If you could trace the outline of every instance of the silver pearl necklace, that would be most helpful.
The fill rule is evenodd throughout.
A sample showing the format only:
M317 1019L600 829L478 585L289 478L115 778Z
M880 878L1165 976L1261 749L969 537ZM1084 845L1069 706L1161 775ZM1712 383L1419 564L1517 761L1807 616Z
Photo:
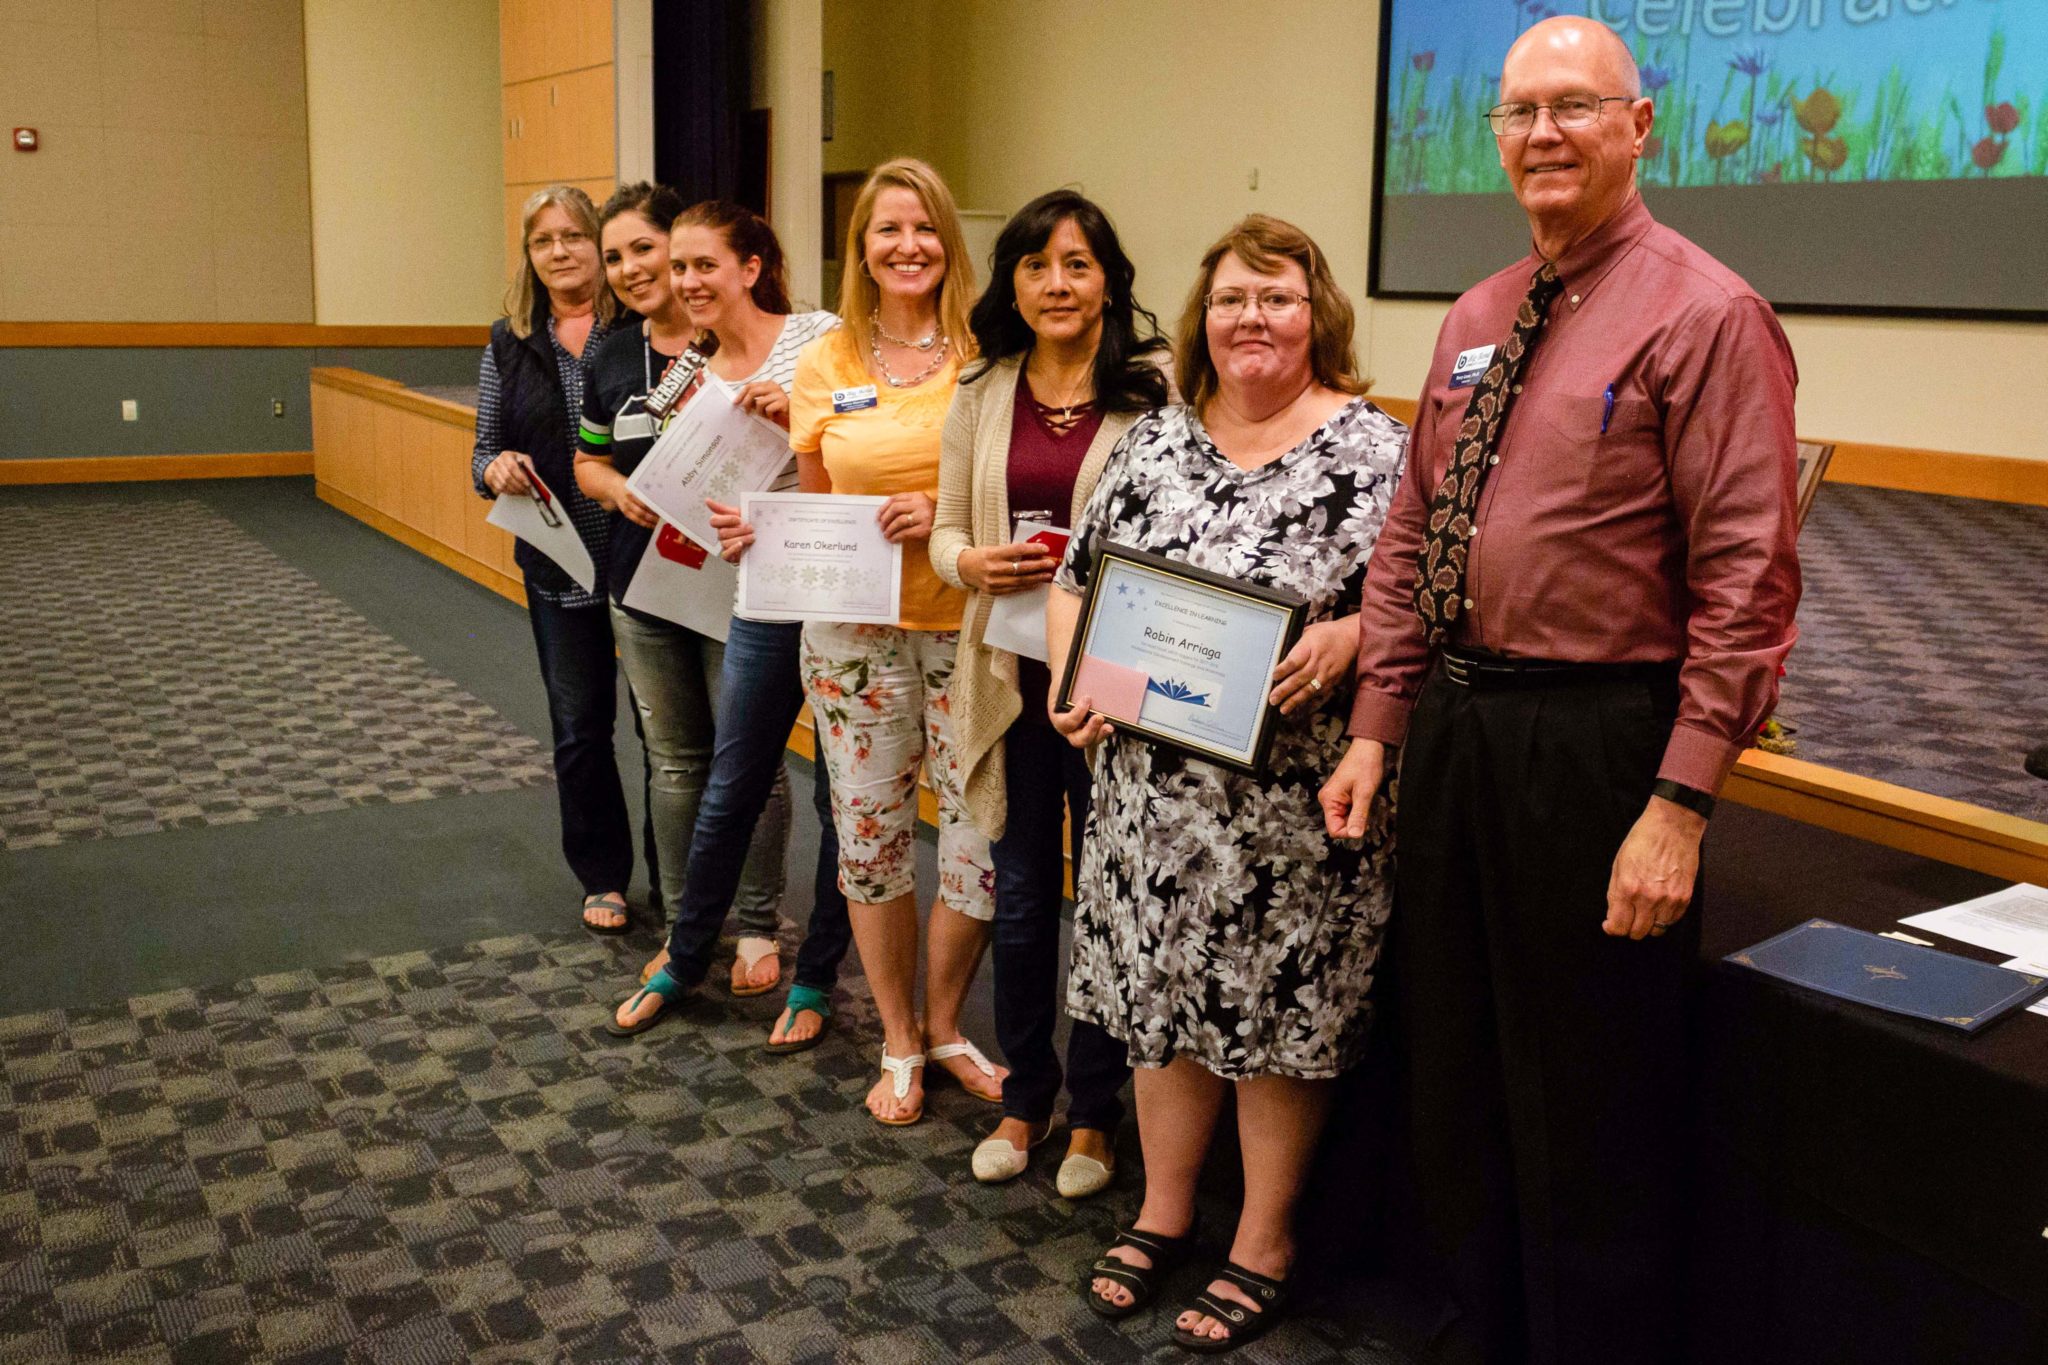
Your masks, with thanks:
M907 378L900 378L891 372L881 349L882 334L877 328L870 341L871 351L877 372L888 385L894 388L907 388L919 385L934 375L946 362L950 347L949 339L941 335L937 337L935 353L921 371ZM910 345L908 343L895 342L899 345Z
M940 340L941 332L937 326L921 340L908 340L894 336L883 327L879 319L879 309L871 312L871 330L885 340L900 347L928 352Z

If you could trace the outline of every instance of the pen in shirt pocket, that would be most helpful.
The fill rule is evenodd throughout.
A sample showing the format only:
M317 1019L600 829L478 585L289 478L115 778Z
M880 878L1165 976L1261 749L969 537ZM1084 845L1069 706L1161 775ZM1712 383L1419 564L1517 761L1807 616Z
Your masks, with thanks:
M1605 388L1603 407L1603 413L1600 430L1602 436L1608 433L1615 404L1615 387L1612 383Z

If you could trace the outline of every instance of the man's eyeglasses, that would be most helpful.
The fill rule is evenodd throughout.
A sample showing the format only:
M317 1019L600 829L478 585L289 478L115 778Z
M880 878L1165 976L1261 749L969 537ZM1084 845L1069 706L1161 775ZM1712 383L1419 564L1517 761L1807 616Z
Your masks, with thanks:
M1496 106L1485 115L1496 137L1525 135L1534 128L1539 111L1548 109L1556 126L1562 130L1590 126L1599 120L1605 102L1633 102L1635 97L1625 96L1596 97L1590 94L1565 95L1547 104L1505 103Z
M527 244L529 251L537 253L551 253L559 243L563 248L573 250L589 243L591 239L588 234L574 230L555 234L539 234L529 238Z
M1237 288L1228 288L1210 292L1203 301L1209 312L1219 318L1227 320L1239 316L1254 304L1268 318L1287 316L1309 302L1308 295L1282 288L1261 289L1255 293Z

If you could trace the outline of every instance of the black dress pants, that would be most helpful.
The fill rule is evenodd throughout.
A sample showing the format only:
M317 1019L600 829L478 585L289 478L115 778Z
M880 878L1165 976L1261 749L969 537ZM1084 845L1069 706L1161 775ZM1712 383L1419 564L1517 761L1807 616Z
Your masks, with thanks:
M1391 930L1393 1016L1402 1055L1408 1173L1422 1240L1458 1311L1437 1344L1444 1360L1614 1365L1677 1360L1684 1224L1681 1182L1688 1154L1688 1080L1683 976L1698 946L1699 904L1668 934L1635 942L1603 933L1608 880L1617 849L1645 807L1676 711L1675 669L1616 669L1593 680L1460 685L1438 664L1416 703L1403 756L1397 809L1398 899Z

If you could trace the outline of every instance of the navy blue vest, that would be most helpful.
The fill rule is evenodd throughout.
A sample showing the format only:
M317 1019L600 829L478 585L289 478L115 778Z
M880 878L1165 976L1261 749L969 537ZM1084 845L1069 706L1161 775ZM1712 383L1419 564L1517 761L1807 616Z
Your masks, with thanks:
M546 294L537 297L529 336L522 338L513 335L508 321L502 318L492 324L490 344L500 383L500 429L503 448L528 454L544 482L564 501L575 486L566 400L548 330L549 308ZM521 566L529 586L553 593L578 590L575 581L548 557L521 540L515 542L515 561Z

